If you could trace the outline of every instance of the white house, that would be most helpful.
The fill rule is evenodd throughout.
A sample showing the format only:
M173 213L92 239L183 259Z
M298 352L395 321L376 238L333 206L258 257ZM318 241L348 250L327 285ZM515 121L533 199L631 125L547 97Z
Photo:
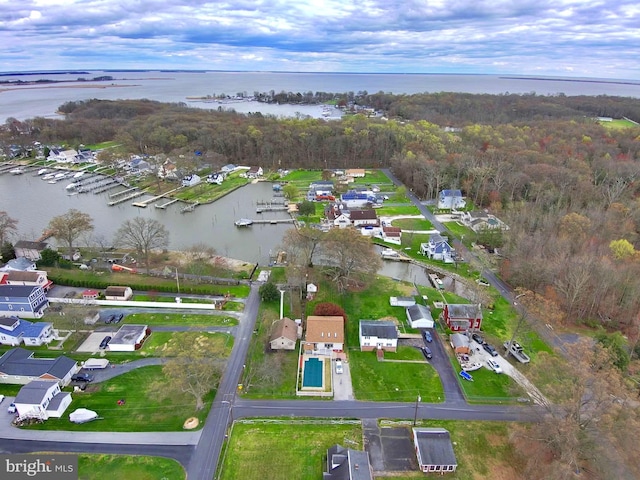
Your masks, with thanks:
M413 428L413 441L420 470L425 473L440 473L455 472L457 466L457 462L448 430L440 428Z
M185 187L189 187L194 186L200 183L201 182L201 178L196 174L191 174L182 178L182 186Z
M9 260L0 270L5 271L15 270L16 271L32 271L36 270L36 266L35 262L25 257L20 257L13 259Z
M127 286L110 286L105 289L104 295L106 300L119 300L126 301L132 298L133 292L131 288Z
M409 324L411 328L434 328L434 321L430 311L426 306L420 304L416 304L406 309L407 319Z
M22 387L15 399L14 403L16 407L16 411L19 418L38 418L44 420L51 418L60 418L70 404L72 399L71 394L66 392L62 392L58 383L54 381L35 380Z
M51 148L49 152L48 161L54 161L58 163L73 163L77 155L77 151L72 149L67 150L63 150L55 148Z
M342 351L344 347L344 318L341 316L317 316L313 315L306 318L306 330L304 348L304 352L330 356L335 351Z
M223 182L225 177L223 173L213 173L209 175L208 175L206 179L207 183L221 185Z
M334 218L333 223L334 227L343 228L347 228L345 227L351 226L351 220L349 215L348 212L343 212Z
M249 168L249 169L246 173L247 178L253 179L264 176L263 175L263 168L254 166Z
M272 333L269 342L272 350L295 350L298 337L298 325L292 320L284 316L282 319L275 321L272 327Z
M398 334L397 327L393 321L373 320L360 320L359 329L360 351L366 351L381 350L395 352L397 348Z
M55 358L35 358L33 352L20 347L16 347L6 352L0 357L0 383L5 384L26 384L34 380L38 380L57 381L61 386L65 386L70 383L72 375L78 371L78 366L76 361L63 355Z
M416 304L415 298L413 297L398 297L392 296L394 297L390 297L390 305L393 306L405 307L406 308L410 307Z
M460 190L442 190L439 194L438 201L437 205L438 209L463 209L466 205L465 201Z
M453 263L454 261L455 250L448 242L447 238L438 233L430 235L428 243L421 243L420 248L420 253L431 259L443 261L446 263Z
M354 227L370 226L374 226L378 225L378 219L376 211L372 209L354 209L350 211L350 218L352 223Z
M402 233L402 229L399 227L393 227L383 226L381 230L382 233L381 238L386 242L394 244L401 245Z
M122 325L113 337L108 346L110 351L134 351L140 348L144 340L149 333L147 325Z

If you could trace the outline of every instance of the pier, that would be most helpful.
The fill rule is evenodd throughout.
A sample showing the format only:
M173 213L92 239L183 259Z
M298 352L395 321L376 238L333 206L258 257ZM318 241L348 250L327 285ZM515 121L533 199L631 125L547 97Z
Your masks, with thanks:
M151 198L140 202L135 202L131 205L142 208L146 208L149 204L163 198L165 198L172 193L177 191L183 187L179 187L174 189L173 189L164 193Z
M294 223L295 221L296 220L289 218L291 219L269 219L271 220L263 219L251 219L252 224L275 224L290 223Z
M109 194L109 197L113 199L121 196L130 192L137 190L135 187L133 187L111 194Z
M110 206L114 206L140 196L144 194L146 192L144 191L137 191L134 193L129 195L110 202L107 204Z
M164 209L168 206L179 201L179 199L173 199L161 205L159 204L154 204L155 208L160 209Z
M120 183L115 180L112 180L112 181L98 185L94 188L92 188L88 191L93 191L94 194L99 194L116 187L121 185Z
M198 205L200 204L199 202L195 202L195 203L188 205L181 209L180 213L186 213L193 212Z

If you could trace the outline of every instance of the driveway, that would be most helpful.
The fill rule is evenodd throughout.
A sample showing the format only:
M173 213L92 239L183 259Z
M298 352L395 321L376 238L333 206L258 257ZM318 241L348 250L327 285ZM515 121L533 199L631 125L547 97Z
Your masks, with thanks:
M364 440L364 448L369 454L372 468L376 476L398 472L413 471L417 470L417 460L414 453L414 447L412 442L410 429L406 427L387 427L381 428L378 424L378 420L374 418L372 419L363 419L362 423Z
M350 364L345 360L342 361L343 367L343 374L337 374L335 370L335 362L331 361L332 367L332 375L334 390L334 400L354 400L353 390L350 372Z

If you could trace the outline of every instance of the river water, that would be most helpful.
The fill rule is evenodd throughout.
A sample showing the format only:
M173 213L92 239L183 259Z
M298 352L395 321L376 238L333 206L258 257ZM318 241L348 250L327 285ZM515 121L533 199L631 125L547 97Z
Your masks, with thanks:
M118 191L117 189L95 195L91 193L68 196L65 187L71 180L50 184L30 173L17 176L8 174L0 175L0 210L4 210L13 218L18 219L19 239L34 240L40 236L52 217L66 213L69 209L74 208L89 214L93 218L95 229L91 238L83 239L82 243L95 244L95 238L105 239L108 245L123 221L137 216L156 219L170 231L170 249L177 250L185 249L197 243L203 243L212 247L221 255L253 262L268 263L270 252L277 250L285 231L293 226L292 224L257 224L243 228L235 227L234 221L240 218L263 219L288 219L286 212L272 212L256 213L256 203L270 201L273 197L271 184L266 182L247 185L211 204L198 206L192 213L180 213L184 204L176 203L163 210L155 208L152 204L146 208L132 207L132 202L144 200L151 197L144 196L113 206L108 206L109 195Z

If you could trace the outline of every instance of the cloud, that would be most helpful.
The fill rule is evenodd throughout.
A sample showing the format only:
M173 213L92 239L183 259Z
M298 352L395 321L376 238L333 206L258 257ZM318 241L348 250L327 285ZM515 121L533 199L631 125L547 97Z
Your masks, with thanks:
M0 53L0 71L51 69L117 68L135 63L141 68L175 67L201 69L289 70L293 67L305 71L368 72L549 74L640 79L640 70L632 46L640 44L640 8L635 0L459 0L256 0L252 1L156 0L27 0L20 2L0 0L3 15L0 20L0 41L5 46Z

